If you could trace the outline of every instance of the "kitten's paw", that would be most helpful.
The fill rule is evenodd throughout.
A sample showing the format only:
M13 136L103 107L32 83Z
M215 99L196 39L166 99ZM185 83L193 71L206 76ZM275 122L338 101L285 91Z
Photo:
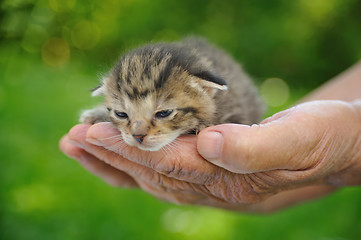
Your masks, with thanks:
M98 108L83 111L80 117L79 121L83 123L90 124L94 124L100 122L109 122L109 115L108 110L103 107L96 107Z

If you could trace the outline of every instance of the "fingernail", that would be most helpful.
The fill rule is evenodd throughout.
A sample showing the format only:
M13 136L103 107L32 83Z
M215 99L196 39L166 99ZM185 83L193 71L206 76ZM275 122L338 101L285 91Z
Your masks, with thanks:
M86 138L86 141L94 145L100 146L104 146L104 143L96 139L92 138Z
M209 132L204 133L203 132L202 137L199 141L198 146L198 150L201 155L208 160L213 161L211 160L216 160L220 158L222 153L223 143L224 142L222 134L218 132L213 131L209 131Z

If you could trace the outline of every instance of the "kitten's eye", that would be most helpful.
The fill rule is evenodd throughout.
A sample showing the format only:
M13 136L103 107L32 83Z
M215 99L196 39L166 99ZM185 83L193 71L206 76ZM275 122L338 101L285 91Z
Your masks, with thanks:
M155 117L158 118L165 118L169 116L173 111L174 110L168 109L170 110L165 110L157 112L156 111Z
M115 112L115 115L118 117L123 119L128 118L128 115L124 112Z

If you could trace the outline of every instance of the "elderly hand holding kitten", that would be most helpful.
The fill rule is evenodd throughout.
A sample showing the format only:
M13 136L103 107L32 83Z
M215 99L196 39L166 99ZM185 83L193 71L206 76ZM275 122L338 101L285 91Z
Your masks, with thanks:
M323 196L342 186L361 185L361 101L355 100L361 97L361 61L353 67L313 93L305 100L310 102L304 103L276 114L257 125L226 124L209 127L203 130L196 136L182 136L177 139L177 145L172 152L163 151L153 152L142 151L135 147L128 146L116 137L120 133L109 123L99 123L94 125L80 124L72 128L68 134L61 139L60 147L64 153L80 162L86 169L112 185L123 187L139 187L160 199L183 204L198 204L250 212L266 212L278 209L303 201Z

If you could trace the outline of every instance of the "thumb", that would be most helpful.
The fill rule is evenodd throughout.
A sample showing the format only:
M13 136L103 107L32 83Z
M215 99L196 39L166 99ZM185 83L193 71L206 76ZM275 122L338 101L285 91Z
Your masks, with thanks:
M214 126L205 129L198 134L197 145L198 151L202 157L216 165L236 173L249 173L260 172L279 169L292 170L308 168L312 163L303 160L307 157L306 154L312 151L319 141L318 134L302 127L305 123L301 118L292 116L288 111L284 111L275 115L270 118L265 120L262 124L249 126L236 124L226 124Z

